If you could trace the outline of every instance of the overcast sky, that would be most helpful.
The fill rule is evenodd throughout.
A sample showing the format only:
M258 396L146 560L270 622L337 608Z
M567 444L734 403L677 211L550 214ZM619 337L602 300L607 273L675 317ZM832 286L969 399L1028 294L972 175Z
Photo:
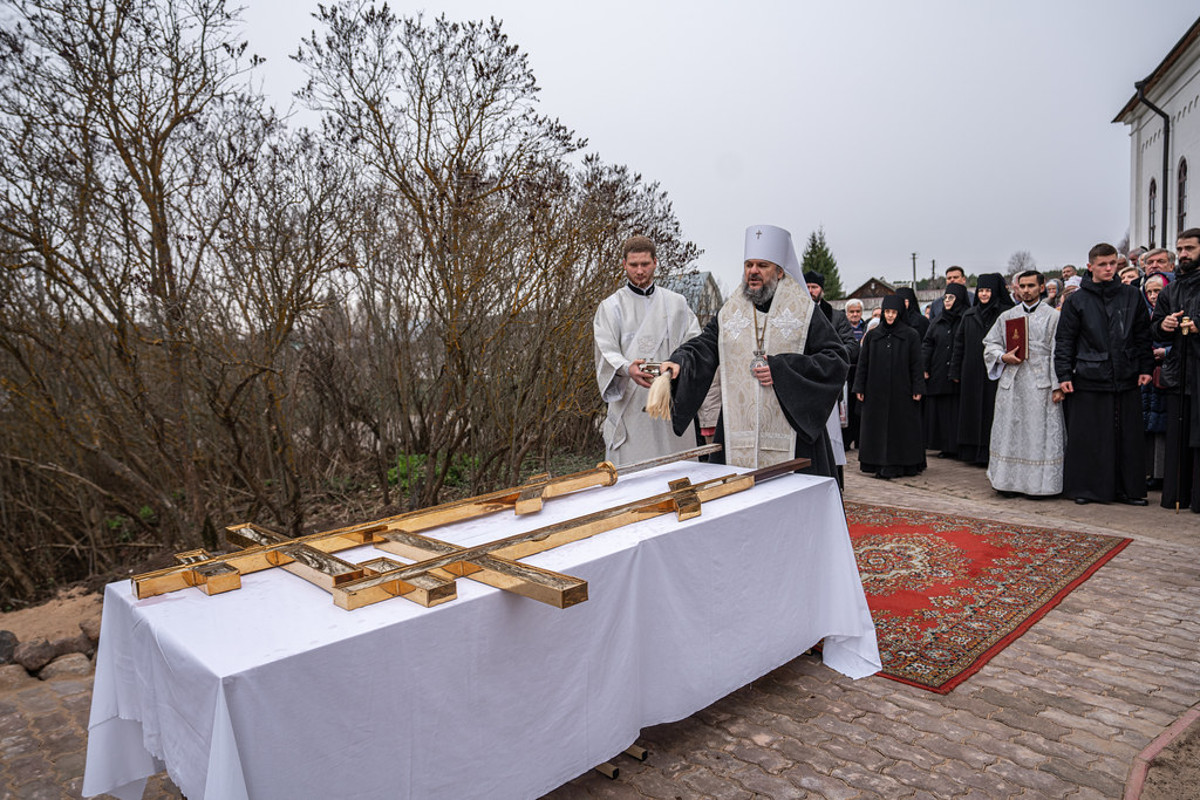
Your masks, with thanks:
M1127 128L1110 121L1200 13L1197 3L1184 0L1009 0L1005 2L801 2L797 0L722 2L515 0L392 1L399 14L447 15L452 20L500 18L511 41L526 51L541 88L541 108L589 140L589 150L610 163L623 163L666 188L687 235L705 251L699 263L729 288L740 279L743 231L749 224L772 223L790 229L800 252L810 232L822 225L848 292L871 276L908 280L915 251L919 278L956 263L973 273L1003 270L1014 250L1029 250L1042 269L1086 262L1086 250L1098 241L1118 242L1128 229L1130 152ZM304 79L288 56L312 27L316 0L249 0L245 15L252 50L268 58L260 78L281 107Z

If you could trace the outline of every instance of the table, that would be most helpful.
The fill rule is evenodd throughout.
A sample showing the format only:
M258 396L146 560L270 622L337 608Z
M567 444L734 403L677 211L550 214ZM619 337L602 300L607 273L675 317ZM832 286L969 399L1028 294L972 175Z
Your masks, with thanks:
M429 609L398 598L353 611L338 609L324 591L278 569L245 575L240 590L209 597L194 588L137 601L126 581L106 587L96 668L83 796L141 797L146 777L164 769L189 800L286 797L399 798L537 797L616 755L635 741L642 727L682 719L802 653L824 638L824 663L855 679L880 669L876 640L834 480L792 474L705 504L701 516L681 523L668 514L533 556L527 562L588 580L590 599L562 610L467 580L458 580L458 599ZM740 469L684 462L623 478L616 484L549 501L541 512L520 518L508 512L430 532L455 544L476 544L665 491L667 480L686 475L696 482ZM381 553L365 546L340 555L360 561Z

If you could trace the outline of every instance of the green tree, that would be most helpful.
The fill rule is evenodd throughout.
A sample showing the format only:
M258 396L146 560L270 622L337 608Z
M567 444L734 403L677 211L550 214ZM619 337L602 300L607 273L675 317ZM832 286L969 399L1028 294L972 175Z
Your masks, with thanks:
M842 297L844 291L840 281L836 259L827 246L823 226L815 232L811 233L802 256L802 267L805 272L812 271L818 272L825 277L824 294L827 299L838 299Z

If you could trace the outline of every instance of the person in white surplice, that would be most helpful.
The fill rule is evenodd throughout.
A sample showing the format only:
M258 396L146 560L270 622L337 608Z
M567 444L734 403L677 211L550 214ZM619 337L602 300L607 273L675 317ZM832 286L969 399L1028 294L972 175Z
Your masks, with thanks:
M699 323L683 296L654 284L654 274L657 264L655 243L647 237L635 236L624 242L622 263L628 282L600 304L593 321L597 380L602 398L609 406L603 430L607 460L618 467L696 447L695 426L689 426L682 435L676 436L670 426L650 418L645 412L649 385L655 376L640 369L647 361L660 362L685 341L700 334Z
M1059 313L1040 300L1045 277L1033 270L1021 273L1017 279L1019 304L1001 314L984 339L984 358L990 379L999 380L996 395L987 474L993 488L1000 492L1039 496L1057 495L1063 490L1064 423L1061 403L1063 396L1053 370L1053 351ZM1024 361L1017 357L1016 348L1006 349L1006 321L1023 317L1027 320L1027 355Z

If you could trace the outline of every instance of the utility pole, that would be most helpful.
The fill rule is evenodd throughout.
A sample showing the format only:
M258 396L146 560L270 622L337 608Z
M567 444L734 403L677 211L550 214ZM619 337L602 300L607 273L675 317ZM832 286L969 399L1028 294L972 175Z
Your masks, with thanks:
M916 261L918 253L914 252L910 255L912 255L912 284L913 290L915 293L917 284L916 269Z
M936 259L931 259L931 280L936 279Z

